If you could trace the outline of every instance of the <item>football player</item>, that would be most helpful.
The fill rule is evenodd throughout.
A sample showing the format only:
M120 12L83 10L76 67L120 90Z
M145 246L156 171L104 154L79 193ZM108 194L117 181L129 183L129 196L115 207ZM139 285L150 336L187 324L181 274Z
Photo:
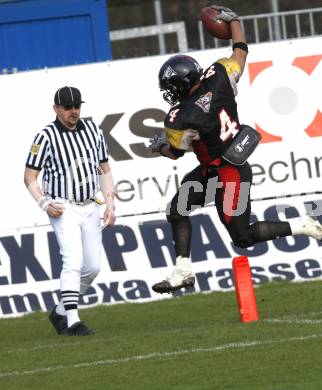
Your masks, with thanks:
M164 98L172 107L166 117L164 123L166 136L155 136L150 141L151 150L171 159L177 159L192 149L200 164L184 177L179 189L167 207L167 220L171 223L176 255L176 264L172 274L166 279L155 284L152 288L156 293L169 293L182 288L194 286L195 278L191 268L190 250L191 238L191 225L188 213L198 204L201 208L207 203L214 201L220 219L226 228L234 244L242 248L252 247L255 243L292 235L303 234L321 240L322 236L322 227L317 220L309 216L294 218L287 222L272 222L264 221L250 224L251 205L250 200L250 187L252 180L252 170L246 160L237 165L233 164L225 159L225 153L234 141L242 127L239 121L236 100L237 84L243 72L248 52L247 44L236 13L224 7L214 6L221 12L217 17L231 24L233 54L228 58L222 58L213 63L204 71L195 59L186 55L176 55L169 58L162 66L159 72L159 86Z

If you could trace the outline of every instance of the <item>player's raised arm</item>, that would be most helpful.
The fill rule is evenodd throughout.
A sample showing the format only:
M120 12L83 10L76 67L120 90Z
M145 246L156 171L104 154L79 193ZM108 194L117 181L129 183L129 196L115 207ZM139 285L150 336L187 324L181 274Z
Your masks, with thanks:
M245 66L247 54L248 54L248 47L247 47L245 35L241 28L240 23L238 20L232 20L230 23L231 30L232 34L233 52L232 56L230 57L236 60L240 66L241 70L241 74L242 74Z
M232 39L233 49L233 53L230 58L232 58L239 64L240 68L239 77L243 72L248 52L245 35L242 30L237 13L229 8L219 5L212 5L203 8L201 12L201 19L208 32L213 36L219 39Z

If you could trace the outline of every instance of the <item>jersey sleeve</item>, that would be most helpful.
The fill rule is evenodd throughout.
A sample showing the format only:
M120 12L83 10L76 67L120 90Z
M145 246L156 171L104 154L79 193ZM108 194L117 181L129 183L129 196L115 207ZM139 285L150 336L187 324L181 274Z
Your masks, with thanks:
M35 138L31 146L27 159L25 166L39 171L43 168L48 157L50 153L49 141L44 131L38 133Z
M236 60L232 58L222 58L218 60L217 61L217 62L224 66L225 69L230 81L231 86L234 92L235 97L238 93L237 88L237 84L240 78L241 74L241 70L240 66Z
M102 130L99 127L99 161L100 163L107 162L109 158L109 154L107 144Z
M190 129L181 130L177 130L170 128L165 128L168 140L170 144L173 148L185 151L191 151L192 149L192 143L195 139L196 140L200 139L199 134L196 130Z
M165 127L166 135L170 145L171 149L176 149L184 152L192 150L192 141L200 139L199 134L197 130L190 128L189 123L189 118L187 118L187 110L185 109L177 108L169 111L164 123Z

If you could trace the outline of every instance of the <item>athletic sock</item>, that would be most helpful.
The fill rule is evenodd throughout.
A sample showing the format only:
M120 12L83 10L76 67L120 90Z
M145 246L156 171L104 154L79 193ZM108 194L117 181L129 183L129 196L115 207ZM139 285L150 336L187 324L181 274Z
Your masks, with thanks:
M59 302L59 304L57 305L55 310L57 314L62 316L66 316L66 312L64 306L64 302L63 304L62 298Z
M77 309L71 309L66 311L67 317L67 324L68 328L69 328L77 322L80 322L79 314Z
M80 320L78 313L78 308L79 292L77 291L62 291L61 294L61 299L64 305L67 317L67 323L68 327L70 327L77 322L81 321Z
M173 237L175 248L176 256L179 257L179 256L184 257L189 257L190 253L191 241L192 230L191 223L189 217L183 217L178 219L172 220L171 223Z
M191 269L191 259L187 257L178 256L176 260L176 268L178 269L190 271Z
M305 219L302 217L296 217L298 218L293 218L287 221L289 222L292 233L292 235L307 234L307 230L308 230L307 226L305 223Z

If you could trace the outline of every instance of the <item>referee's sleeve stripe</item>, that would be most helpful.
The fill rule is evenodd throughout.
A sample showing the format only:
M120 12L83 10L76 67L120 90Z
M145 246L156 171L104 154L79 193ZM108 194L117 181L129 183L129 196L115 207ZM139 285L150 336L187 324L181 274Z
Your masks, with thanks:
M45 163L48 153L48 141L46 137L45 138L44 133L40 133L35 137L34 142L28 156L26 166L33 167L34 169L41 170Z
M103 130L99 129L100 139L100 143L99 158L100 162L104 162L108 161L108 157L109 157L107 145L102 131Z
M34 155L32 153L32 149L34 145L37 145L41 143L41 138L42 140L41 133L38 133L35 137L33 141L32 146L30 150L27 158L27 162L26 165L28 164L30 168L33 164L34 160Z
M26 168L30 168L38 171L41 171L42 167L36 167L30 164L26 163L25 166Z
M48 141L47 139L45 145L40 149L42 149L40 154L39 161L39 166L44 166L46 159L48 155Z

